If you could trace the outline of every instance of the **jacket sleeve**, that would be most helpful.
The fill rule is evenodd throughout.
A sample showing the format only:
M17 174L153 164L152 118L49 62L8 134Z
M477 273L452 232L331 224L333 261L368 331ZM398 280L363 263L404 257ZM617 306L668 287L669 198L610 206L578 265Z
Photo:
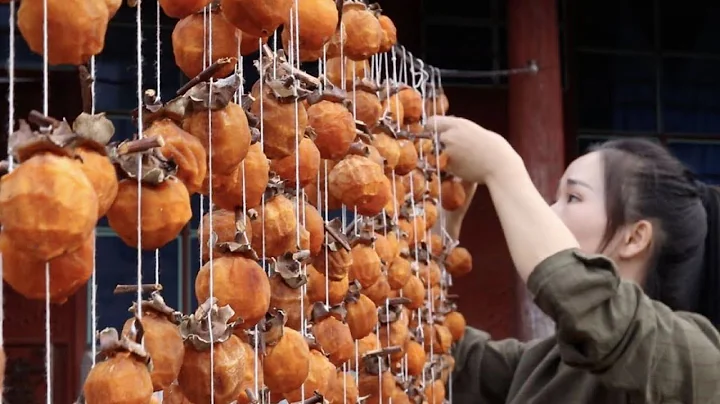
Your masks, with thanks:
M452 385L453 403L458 404L471 404L475 403L490 404L504 404L518 363L525 348L525 344L515 339L509 339L497 341L491 341L488 333L468 327L464 337L453 350L455 365L452 377Z
M574 250L566 250L546 259L534 271L528 280L528 287L539 307L557 322L557 337L562 360L570 366L585 369L598 375L607 386L646 396L646 402L711 403L720 398L720 336L711 323L702 316L681 312L674 312L661 303L649 299L637 284L620 280L612 262L607 257L586 255Z

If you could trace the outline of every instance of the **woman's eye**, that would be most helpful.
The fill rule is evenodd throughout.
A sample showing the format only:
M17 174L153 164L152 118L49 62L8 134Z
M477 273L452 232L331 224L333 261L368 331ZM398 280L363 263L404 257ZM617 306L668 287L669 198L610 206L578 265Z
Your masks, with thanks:
M569 203L576 202L580 201L580 197L579 199L576 195L570 194L568 194L567 198L567 202Z

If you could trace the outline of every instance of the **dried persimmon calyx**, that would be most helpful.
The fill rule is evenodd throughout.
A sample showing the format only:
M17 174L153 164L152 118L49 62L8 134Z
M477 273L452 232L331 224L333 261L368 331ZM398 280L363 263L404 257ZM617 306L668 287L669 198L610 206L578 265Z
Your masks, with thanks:
M226 341L232 336L235 328L242 320L240 319L234 322L228 322L235 314L234 310L228 305L220 307L217 305L218 299L211 297L198 307L195 313L185 317L180 324L179 329L184 341L189 342L195 349L200 350L208 349L213 344Z
M399 319L403 311L403 305L411 302L410 298L404 297L393 298L387 299L386 307L378 307L378 319L381 324L387 324L395 322Z
M422 242L416 243L416 248L410 250L411 254L411 257L417 261L426 265L430 264L432 256L429 244L425 241L420 241Z
M114 134L114 125L102 114L89 115L84 113L77 117L72 128L65 119L61 121L32 110L28 116L28 121L19 120L18 129L11 134L8 140L10 152L16 161L21 162L25 161L37 153L47 152L62 156L73 158L78 157L73 149L80 146L86 147L99 153L105 155L105 145ZM33 130L28 122L37 126L39 130Z
M258 325L258 330L259 334L255 336L257 339L257 343L261 351L265 354L267 346L274 346L281 340L284 334L284 329L287 319L285 312L282 310L273 308L265 314L265 318L260 321Z
M328 235L329 242L327 246L333 252L337 251L341 248L347 251L351 251L351 246L349 242L348 238L342 226L342 221L338 218L336 218L325 224L325 230Z
M180 312L167 305L163 297L161 296L160 291L157 290L152 292L149 298L140 302L140 309L144 312L151 311L164 317L169 321L175 324L180 324L185 316ZM134 301L132 305L128 310L130 313L138 313L138 303Z
M133 358L146 364L149 371L152 371L152 362L149 354L143 346L142 342L144 331L143 326L140 320L136 318L135 319L129 333L121 336L115 328L106 328L98 333L99 349L97 360L102 361L111 357L118 352L127 352L131 354Z
M368 228L364 226L357 225L361 229L355 233L354 229L350 228L347 232L350 239L350 244L353 248L356 245L360 245L373 246L377 238L376 234L373 230ZM354 223L352 227L356 226Z
M217 233L213 232L209 238L208 243L208 248L212 248L217 247L221 252L226 253L237 254L255 260L259 260L257 253L252 247L251 240L248 236L246 225L245 215L243 215L242 208L238 207L234 212L235 235L232 241L223 242L217 243L218 237ZM251 209L247 213L248 218L253 219L257 217L257 212Z
M318 103L322 101L327 101L337 103L343 103L348 100L348 96L346 91L341 88L334 85L328 82L323 88L318 88L307 96L307 101L309 105L313 105Z
M172 160L168 160L159 152L159 148L165 144L161 136L153 136L145 138L126 141L111 144L108 148L108 154L118 170L122 177L127 178L135 179L147 184L155 185L163 182L177 173L178 167ZM137 163L139 158L140 164Z
M276 273L280 275L286 285L291 288L295 289L299 288L307 283L307 276L302 272L303 263L306 263L310 258L310 250L301 250L296 252L287 252L278 258L273 258L271 264L271 274Z
M343 303L337 304L339 305L329 306L329 307L322 302L314 302L311 312L311 322L316 324L322 321L327 318L332 317L339 321L344 323L346 319L347 311Z
M362 365L363 363L362 371L372 375L378 375L381 373L390 369L388 358L390 354L401 352L402 348L398 346L391 346L384 348L366 352L362 357Z
M354 279L355 280L351 281L348 287L348 291L344 300L345 303L349 303L356 302L359 300L361 293L362 287L358 280Z
M322 84L319 79L291 65L287 60L282 50L275 52L266 44L262 48L262 57L261 62L256 60L255 64L264 83L268 86L272 94L279 103L290 103L305 99L316 90L320 88Z
M193 111L197 111L210 110L214 111L221 110L233 101L235 95L244 81L243 77L239 73L235 73L227 77L209 82L201 82L189 89L185 95L189 101L188 106Z

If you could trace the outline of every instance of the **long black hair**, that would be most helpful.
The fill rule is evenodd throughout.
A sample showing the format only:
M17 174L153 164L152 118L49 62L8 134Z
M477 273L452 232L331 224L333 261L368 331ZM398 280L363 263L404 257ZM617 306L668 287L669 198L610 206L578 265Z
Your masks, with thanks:
M648 220L653 223L654 235L652 244L653 252L644 288L649 296L664 303L674 310L693 311L706 317L720 327L720 235L720 193L718 189L702 183L678 160L659 144L643 139L611 140L592 149L601 153L604 164L606 195L606 206L608 221L604 239L606 245L622 226L640 220Z

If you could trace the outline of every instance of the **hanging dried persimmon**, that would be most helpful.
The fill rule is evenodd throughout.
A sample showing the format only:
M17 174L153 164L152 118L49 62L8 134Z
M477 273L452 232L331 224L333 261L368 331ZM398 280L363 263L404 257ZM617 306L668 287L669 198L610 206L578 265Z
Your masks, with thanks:
M159 149L160 154L167 159L172 160L177 167L176 177L184 183L190 195L200 191L207 172L207 155L201 141L181 128L182 122L186 109L180 100L175 99L164 105L156 95L155 90L146 90L144 95L143 116L144 136L149 137L157 136L163 139L163 144Z
M467 200L466 192L461 180L457 177L452 176L448 176L441 182L441 203L444 210L451 211L457 210L465 204Z
M210 259L210 251L213 250L213 258L217 258L232 255L232 252L227 252L223 245L230 242L240 243L244 243L248 244L252 238L252 228L249 224L249 219L243 213L241 208L237 208L234 212L222 209L217 209L206 213L201 220L201 225L198 230L198 239L203 246L202 251L202 262L205 263ZM210 236L211 232L213 233L214 247L210 249ZM212 229L210 222L210 216L212 216Z
M309 371L302 387L283 394L288 403L302 402L314 393L324 395L328 392L330 386L334 381L337 371L335 365L332 364L315 342L310 350L309 361ZM310 336L305 338L312 338Z
M187 92L186 97L190 100L183 124L183 129L198 139L205 149L209 158L213 174L229 174L235 171L248 153L252 138L251 131L245 109L231 100L242 82L242 77L236 73L226 78L218 80L212 83L202 82L193 87ZM228 62L227 59L220 62Z
M266 257L279 257L289 252L297 251L302 245L302 233L307 231L302 227L298 233L298 222L294 203L285 196L282 181L276 176L269 183L265 196L265 204L259 209L257 217L251 220L253 231L252 247L255 251Z
M178 67L187 77L192 78L197 76L204 70L205 66L212 64L215 60L226 58L236 58L242 32L236 29L215 7L207 14L211 21L207 21L203 13L191 14L177 22L172 33L172 44L175 62ZM234 63L228 63L212 73L212 77L217 78L227 77L236 69ZM209 25L213 25L211 35L206 32Z
M378 93L382 89L371 80L363 78L355 81L355 87L350 86L351 93L347 97L354 103L355 113L355 118L366 124L368 128L372 129L378 124L383 113L383 108Z
M374 241L374 232L363 230L358 234L353 236L351 240L351 245L352 263L348 275L351 281L357 280L363 289L368 288L377 282L382 273L382 263L379 256L372 245Z
M327 391L324 397L330 404L341 404L348 403L355 404L359 402L359 393L355 378L351 373L338 370L335 377L331 382Z
M397 44L397 29L395 25L391 19L386 15L381 15L377 16L379 22L383 33L380 47L379 52L387 52L391 50L393 46Z
M195 313L185 317L180 325L180 332L186 342L186 347L182 366L178 376L178 384L183 394L190 402L199 403L214 402L218 404L229 404L235 401L241 391L242 383L240 375L244 374L249 361L247 357L243 342L233 334L234 323L229 322L230 318L235 317L233 310L228 306L217 307L217 299L211 298L203 302L198 308Z
M299 97L300 91L310 92L319 87L320 83L317 79L293 67L285 58L273 54L269 47L263 46L262 63L263 69L260 73L260 80L253 85L252 92L254 99L250 108L251 112L262 119L264 153L271 159L283 158L292 154L296 149L305 132L308 125L308 115L304 105Z
M466 326L466 321L462 313L456 311L452 311L444 315L444 319L443 324L447 327L451 334L454 342L461 340L464 335Z
M181 19L198 12L210 4L212 0L158 0L163 11L166 15L172 18Z
M311 302L326 302L332 306L340 304L348 293L349 283L348 277L344 277L340 280L335 281L328 279L312 265L307 265L306 270L308 281L306 291L307 298ZM349 317L347 322L350 323Z
M342 227L342 223L339 218L335 218L325 226L327 237L320 254L314 259L313 264L318 271L330 280L335 281L343 280L347 275L353 264L353 256L351 252L351 246L346 236Z
M368 158L363 156L351 155L341 160L328 175L328 184L331 194L347 206L356 208L358 213L367 216L374 216L381 212L392 196L389 179L384 175L383 168Z
M338 160L345 156L348 152L352 143L356 137L356 127L354 118L352 114L343 103L346 99L343 91L339 90L333 94L333 89L326 87L324 91L311 99L307 99L310 105L307 111L308 115L308 125L312 128L315 135L314 141L323 159Z
M242 31L256 37L269 37L281 25L288 21L293 3L293 0L221 0L220 5L223 13L231 23Z
M442 115L446 115L449 109L449 101L447 97L442 88L437 88L434 92L430 92L428 98L426 98L424 105L427 116Z
M294 54L299 49L301 61L313 61L322 56L322 50L324 46L335 34L339 19L337 7L334 0L303 0L295 3L298 7L296 11L294 7L290 10L292 28L290 22L283 27L281 36L283 47L289 54L289 43L292 42L295 49Z
M339 366L348 361L354 354L354 342L348 325L345 321L344 311L342 306L327 307L323 302L317 302L312 306L311 315L311 319L312 325L311 332L320 347L334 365Z
M97 55L103 51L108 23L120 7L121 1L70 0L58 2L38 0L25 0L20 3L17 13L17 22L20 33L27 43L29 48L36 54L43 55L47 43L47 57L49 65L82 65L88 62L92 56ZM47 36L54 39L46 42L44 20L47 20ZM47 10L47 17L45 13L45 3Z
M286 318L286 326L299 331L302 330L302 318L303 314L301 308L303 300L303 295L301 287L307 283L307 277L302 272L301 261L307 258L307 252L301 252L299 253L288 253L274 260L272 264L272 274L269 279L271 293L269 307L284 311Z
M263 195L269 183L269 161L263 152L261 143L257 142L251 145L245 158L234 171L228 174L212 174L213 203L224 209L233 210L241 206L249 209L258 208L261 204ZM209 178L204 182L209 186ZM207 195L208 191L202 192Z
M465 275L472 271L472 256L466 248L457 246L451 250L445 259L445 269L453 276L460 277Z
M281 158L273 160L270 165L270 169L277 174L287 183L288 187L295 187L297 179L299 178L299 186L302 188L316 180L320 169L321 159L320 151L312 139L307 135L302 138L297 149L291 155Z
M310 351L307 342L301 333L285 326L285 314L280 310L271 310L266 316L264 321L259 326L260 337L265 348L265 354L262 358L262 366L265 385L273 392L277 394L285 394L301 387L310 372Z
M327 78L333 85L350 91L353 87L353 82L359 83L371 69L367 61L354 61L346 57L328 57L325 63L325 74ZM369 121L364 123L370 125Z
M343 52L345 56L352 60L359 61L364 61L368 59L379 52L383 36L383 30L377 17L368 8L366 4L360 1L352 0L346 0L343 5L341 21L344 26L344 34L347 38L343 48Z
M48 298L54 303L63 303L85 285L90 278L92 274L95 251L95 232L93 231L79 248L46 261L38 260L31 254L19 248L6 233L0 233L0 252L2 253L3 279L17 292L29 299L42 300ZM46 265L49 265L50 287L49 294L46 294Z
M97 335L100 343L101 360L89 371L83 386L84 399L86 404L145 404L149 402L153 393L153 386L149 368L150 362L150 357L142 344L143 328L139 321L135 321L132 332L121 337L115 328L106 328Z
M71 148L64 147L68 139L81 139L66 122L53 121L50 125L42 125L50 133L33 131L25 121L20 121L20 128L10 136L9 143L14 159L19 163L13 171L0 179L0 222L3 226L3 233L9 237L17 248L25 251L37 260L46 261L77 249L81 247L95 227L98 217L98 197L93 185L83 171L81 161L75 158L76 154ZM51 118L42 117L45 122Z
M221 305L230 307L233 312L231 321L243 320L238 326L245 329L254 327L264 316L270 306L271 290L268 278L262 267L255 260L245 257L255 254L248 244L232 242L219 245L227 253L232 253L232 255L218 258L205 264L198 273L195 280L195 293L198 301L205 301L210 298L210 283L213 283L213 296ZM212 279L210 268L212 264Z
M118 194L107 215L109 225L128 246L134 247L138 246L138 225L140 228L140 248L148 250L160 248L176 238L192 216L188 191L184 184L175 177L176 166L163 158L155 148L137 155L125 155L118 159L119 170L126 178L120 181ZM138 208L143 213L138 224ZM140 167L137 166L140 158Z
M345 299L345 307L347 312L346 319L348 325L353 339L360 340L371 334L377 325L378 319L378 313L376 304L369 298L365 295L361 293L362 288L358 281L353 281L349 287L348 293Z
M185 351L183 340L177 325L182 318L182 314L169 307L158 292L153 292L149 299L141 302L142 317L138 319L130 319L126 321L121 334L131 336L136 321L141 321L144 332L144 346L151 357L153 366L150 374L154 391L161 391L170 387L177 378L181 368ZM134 302L129 312L137 313L137 302Z
M403 115L403 121L400 123L409 124L419 122L422 117L424 105L422 95L419 91L407 85L404 85L399 88L397 95L399 100L402 105Z
M106 146L114 134L114 127L112 123L103 113L91 115L83 112L73 121L73 132L81 138L77 141L74 151L83 163L81 168L95 190L98 200L98 218L104 216L116 198L118 190L118 182L114 166L107 155Z

